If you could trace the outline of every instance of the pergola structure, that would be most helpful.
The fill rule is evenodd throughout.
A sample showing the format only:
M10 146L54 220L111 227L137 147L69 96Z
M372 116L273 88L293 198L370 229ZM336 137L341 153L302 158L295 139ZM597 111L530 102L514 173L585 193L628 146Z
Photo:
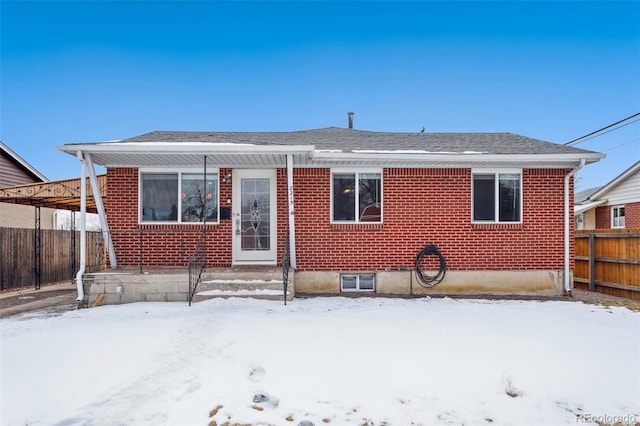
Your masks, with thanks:
M81 203L81 178L74 178L63 180L35 183L9 187L0 188L0 202L14 204L33 206L38 208L42 207L79 212ZM95 198L91 186L87 181L86 188L87 193L86 202L87 213L98 213ZM106 174L96 176L102 198L105 199L107 195L106 188Z
M40 274L42 257L41 248L41 230L40 211L41 207L72 211L71 230L75 230L75 221L74 216L75 212L81 212L82 192L86 193L86 212L93 213L99 213L92 185L85 180L85 191L83 191L81 177L63 180L42 182L8 187L0 188L0 202L4 203L31 206L35 207L34 228L35 252L35 288L39 290L41 278ZM107 194L106 175L97 175L95 180L104 200Z

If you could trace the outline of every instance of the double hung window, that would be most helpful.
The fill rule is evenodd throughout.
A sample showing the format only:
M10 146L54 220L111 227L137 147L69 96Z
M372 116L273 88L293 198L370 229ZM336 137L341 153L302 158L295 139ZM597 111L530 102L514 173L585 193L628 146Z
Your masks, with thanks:
M382 223L382 173L378 171L362 171L352 172L332 171L332 209L331 218L332 222L354 222L356 223L365 222Z
M522 222L522 196L521 171L494 172L472 171L472 214L474 222L507 223L518 222Z
M217 172L207 173L206 180L203 172L141 172L140 183L140 222L173 222L177 223L210 222L218 222L219 203L218 191L219 185Z
M625 228L625 206L613 206L611 209L611 228Z

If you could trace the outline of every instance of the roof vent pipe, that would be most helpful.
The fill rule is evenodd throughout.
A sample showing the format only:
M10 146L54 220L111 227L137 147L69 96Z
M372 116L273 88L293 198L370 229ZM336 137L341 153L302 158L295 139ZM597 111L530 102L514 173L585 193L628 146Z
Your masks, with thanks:
M354 112L348 112L348 127L349 129L353 129L353 122Z

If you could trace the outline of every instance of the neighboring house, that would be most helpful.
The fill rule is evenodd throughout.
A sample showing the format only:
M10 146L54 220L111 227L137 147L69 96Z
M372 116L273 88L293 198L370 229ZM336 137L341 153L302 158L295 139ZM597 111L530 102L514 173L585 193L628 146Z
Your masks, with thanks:
M375 132L333 127L306 131L280 132L188 132L156 131L116 142L66 144L57 148L78 158L91 171L94 164L106 166L109 197L103 210L112 240L111 265L135 268L140 262L155 267L187 267L188 255L194 251L202 230L206 228L207 268L252 265L279 265L288 242L297 294L337 293L351 291L374 291L380 293L521 293L560 294L570 291L573 260L573 175L581 166L601 160L603 154L507 133L403 133ZM446 277L433 289L421 287L412 271L421 248L434 243L446 260ZM438 270L438 265L430 255L421 268Z
M0 141L0 188L10 187L29 184L47 182L48 180L45 176L28 163L6 145ZM18 204L13 204L0 202L0 227L15 228L36 228L36 207ZM54 228L54 221L55 209L45 208L41 208L39 212L40 226L41 229L50 229Z
M574 210L576 218L576 229L618 229L623 228L636 229L640 228L640 160L604 186L592 189L576 194Z

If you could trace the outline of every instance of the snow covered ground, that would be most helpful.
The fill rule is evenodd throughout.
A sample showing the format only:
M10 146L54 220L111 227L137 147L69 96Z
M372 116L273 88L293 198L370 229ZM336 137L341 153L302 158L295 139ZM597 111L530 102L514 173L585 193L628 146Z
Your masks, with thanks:
M0 421L2 425L206 425L213 421L280 425L319 424L352 425L420 425L459 424L497 425L594 424L598 420L640 421L640 314L623 308L605 308L571 302L500 301L429 299L331 298L296 300L283 307L282 302L244 299L208 300L189 307L184 303L141 303L73 311L57 317L26 315L1 320Z

